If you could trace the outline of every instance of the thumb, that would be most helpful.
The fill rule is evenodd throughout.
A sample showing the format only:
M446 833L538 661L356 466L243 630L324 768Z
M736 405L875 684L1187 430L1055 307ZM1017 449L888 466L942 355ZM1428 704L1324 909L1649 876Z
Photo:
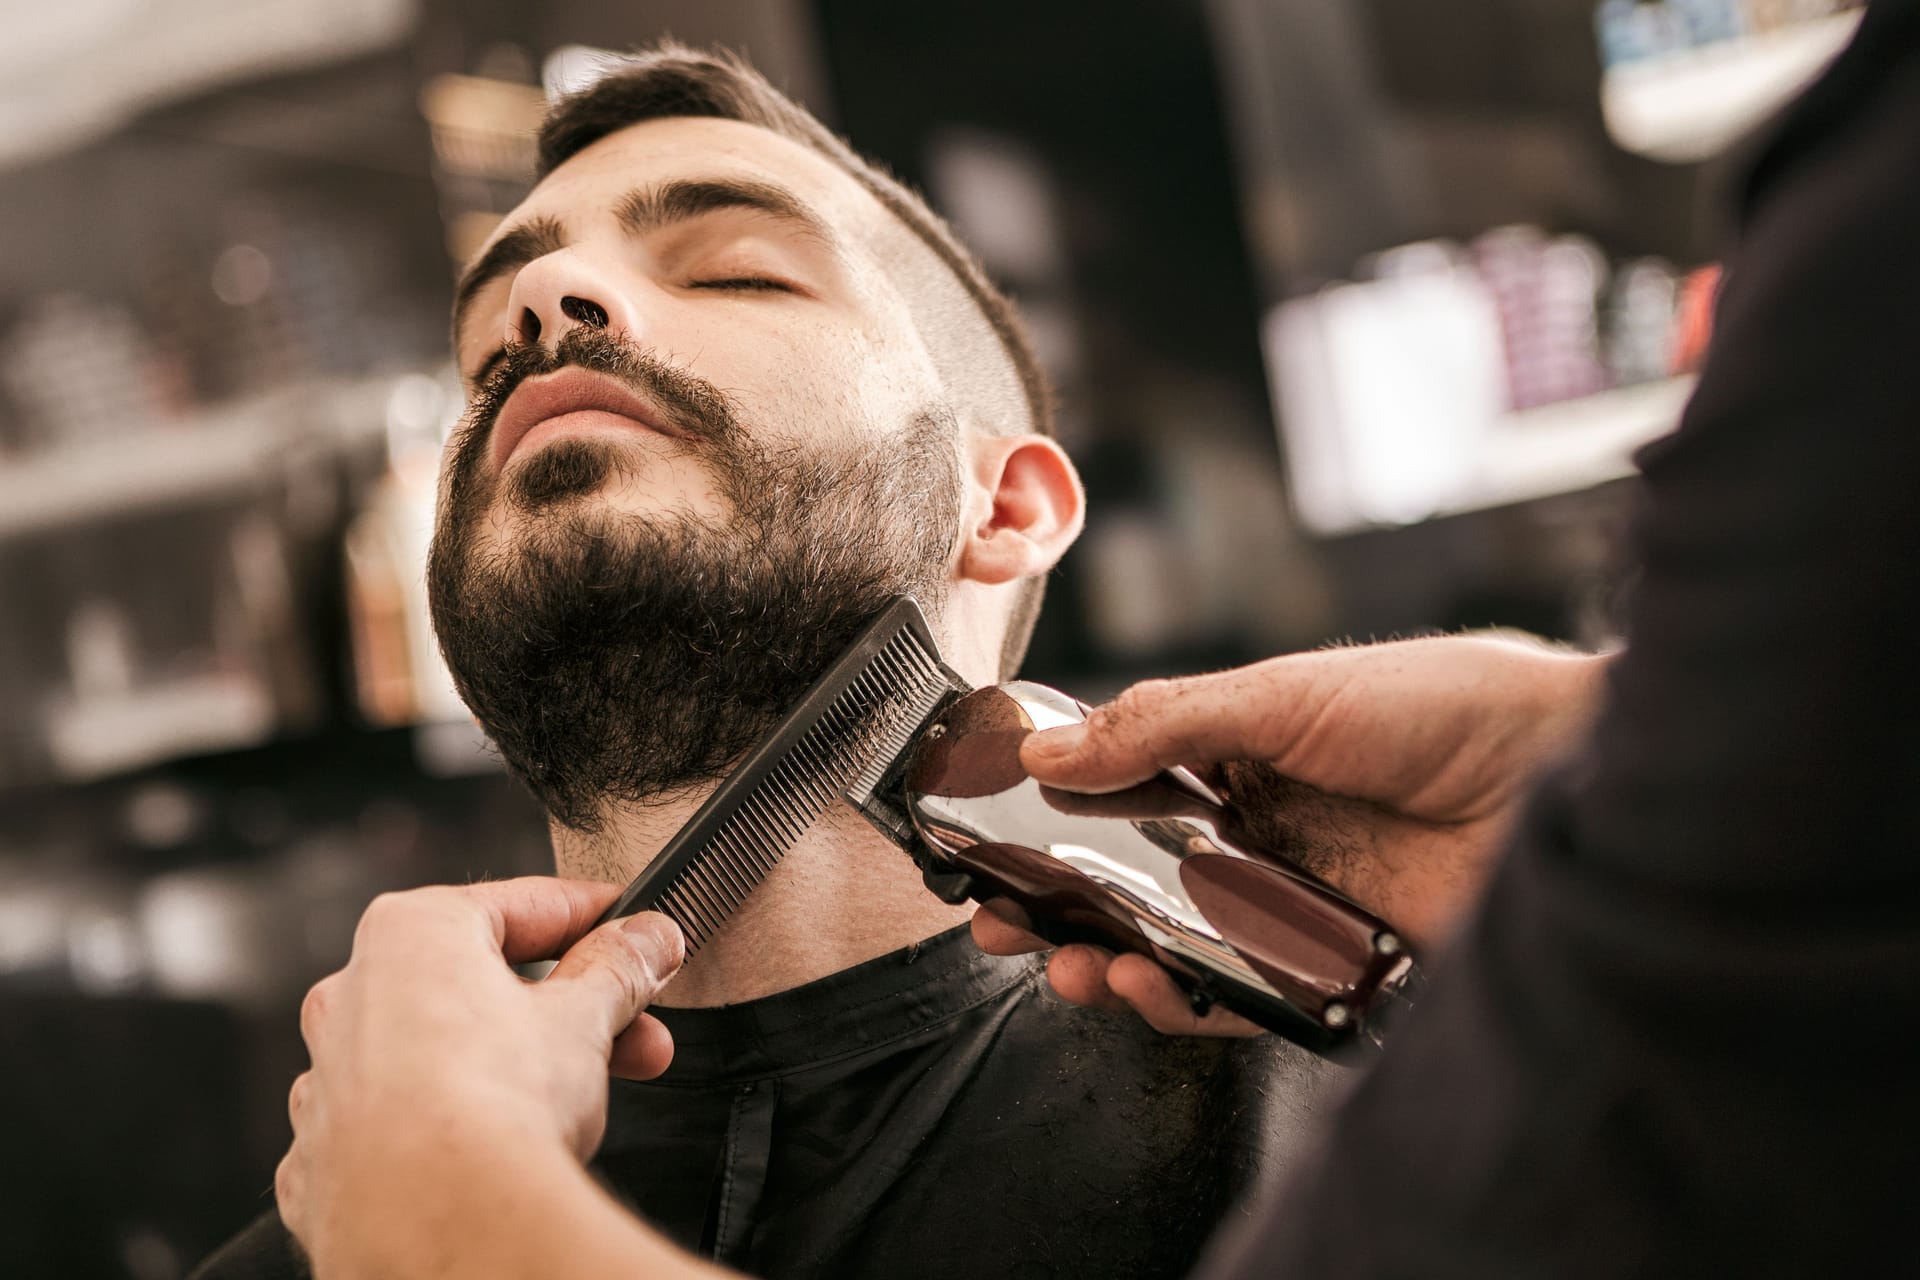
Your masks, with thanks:
M663 914L648 911L599 925L566 951L541 986L571 1006L572 1013L610 1043L637 1020L684 960L684 939L678 927Z
M1021 760L1029 773L1047 785L1094 794L1123 789L1176 765L1201 768L1229 760L1270 759L1291 735L1302 702L1291 670L1270 662L1204 676L1146 681L1130 687L1111 702L1095 709L1084 723L1033 733L1022 743Z

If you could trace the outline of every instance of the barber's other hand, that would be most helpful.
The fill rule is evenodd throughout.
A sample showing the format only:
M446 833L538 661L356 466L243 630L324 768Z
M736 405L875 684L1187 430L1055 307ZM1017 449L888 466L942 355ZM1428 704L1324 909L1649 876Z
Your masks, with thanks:
M666 917L644 913L592 930L592 923L620 891L617 885L532 877L463 887L430 888L376 898L361 920L348 966L313 987L300 1013L313 1068L296 1080L288 1100L295 1140L276 1175L281 1216L323 1274L356 1274L377 1264L355 1250L381 1234L367 1225L396 1214L429 1212L423 1191L462 1163L563 1153L576 1162L590 1158L604 1131L608 1073L647 1079L665 1069L673 1053L666 1027L642 1011L683 960L683 938ZM508 965L560 956L545 981L525 983Z
M1606 659L1551 650L1534 642L1492 637L1446 637L1301 653L1207 676L1144 682L1092 713L1086 723L1030 735L1022 749L1022 765L1047 786L1090 793L1119 790L1170 766L1185 765L1213 778L1239 807L1252 833L1397 927L1418 947L1442 940L1476 897L1536 773L1573 746L1590 724L1599 700ZM1049 959L1050 982L1068 1000L1096 1006L1131 1006L1162 1031L1244 1034L1252 1025L1218 1010L1196 1020L1172 980L1146 958L1070 945ZM1002 905L975 914L973 935L984 950L1004 954L1044 947Z

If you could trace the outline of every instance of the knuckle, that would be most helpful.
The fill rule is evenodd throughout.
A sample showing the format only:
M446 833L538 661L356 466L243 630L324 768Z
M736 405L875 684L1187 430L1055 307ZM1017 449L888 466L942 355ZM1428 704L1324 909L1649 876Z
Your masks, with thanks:
M274 1181L275 1196L284 1218L291 1219L293 1215L296 1189L295 1164L295 1153L291 1148L286 1155L282 1157L275 1170Z
M617 948L619 955L610 965L620 984L620 993L626 1002L636 1007L644 1007L650 1000L657 982L654 966L643 945L636 939L622 931L608 949Z
M664 935L666 942L666 972L670 974L677 971L686 961L686 937L680 927L664 914L660 914L658 927Z
M1089 728L1096 739L1113 737L1125 733L1129 725L1137 720L1142 713L1141 696L1136 685L1124 690L1108 702L1096 708L1088 718Z
M331 993L335 978L330 976L314 984L308 991L302 1001L299 1012L299 1021L303 1036L310 1041L328 1012L332 999Z
M1127 688L1108 705L1111 719L1118 725L1136 727L1162 713L1166 706L1179 696L1181 686L1178 681L1167 678L1155 678L1139 682Z
M390 891L378 893L370 902L363 916L363 921L370 921L379 924L390 920L394 915L403 913L410 893L406 891Z
M376 894L363 911L355 931L354 950L359 951L375 936L393 927L394 917L405 913L404 894L392 891Z
M619 998L628 1005L645 1004L650 968L639 944L631 938L615 923L592 932L581 944L588 964L613 985Z

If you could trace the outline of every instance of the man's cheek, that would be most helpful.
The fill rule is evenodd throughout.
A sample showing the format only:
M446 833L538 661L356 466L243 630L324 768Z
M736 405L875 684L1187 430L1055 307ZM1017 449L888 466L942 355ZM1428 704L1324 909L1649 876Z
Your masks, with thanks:
M869 414L868 405L876 398L893 399L894 371L872 360L859 345L807 343L784 348L749 379L730 384L743 424L747 424L756 442L768 446L817 444L824 441L845 439L848 430L857 430L865 423L886 420Z

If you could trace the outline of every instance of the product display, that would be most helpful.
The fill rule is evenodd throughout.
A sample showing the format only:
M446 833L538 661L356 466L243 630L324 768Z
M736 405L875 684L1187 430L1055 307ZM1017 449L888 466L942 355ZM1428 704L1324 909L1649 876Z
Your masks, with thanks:
M1864 0L1602 0L1594 14L1603 60L1610 66L1698 51L1746 37L1762 37L1800 23L1805 23L1860 8Z
M1294 499L1303 520L1322 533L1417 521L1439 514L1553 495L1626 474L1630 449L1669 429L1712 322L1697 296L1712 267L1682 275L1663 259L1639 258L1612 265L1593 239L1517 224L1487 231L1465 245L1431 241L1388 249L1369 260L1371 279L1333 285L1281 304L1269 315L1265 336Z

